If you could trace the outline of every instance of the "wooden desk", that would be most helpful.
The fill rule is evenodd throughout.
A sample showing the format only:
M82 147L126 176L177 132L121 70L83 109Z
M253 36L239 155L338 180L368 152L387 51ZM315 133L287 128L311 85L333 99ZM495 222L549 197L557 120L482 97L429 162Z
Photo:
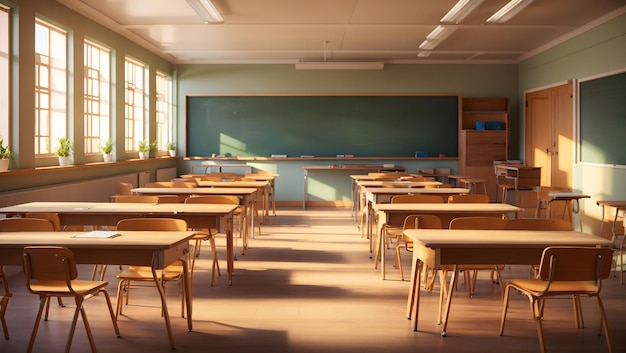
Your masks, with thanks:
M411 203L402 203L390 204L375 204L372 206L378 216L377 235L377 240L375 243L376 255L380 254L381 272L382 279L385 279L385 256L384 246L385 242L383 228L386 225L397 227L402 227L406 217L411 214L428 214L437 216L441 219L443 227L448 228L451 220L455 218L477 216L509 218L514 218L514 215L520 210L519 207L508 204L496 203L449 203L437 204L423 203L419 204ZM379 261L375 255L375 266L377 266Z
M256 198L257 188L213 187L181 188L168 187L160 188L150 188L143 187L130 189L132 193L142 195L175 195L188 197L192 195L227 195L240 197L240 205L244 210L243 214L244 218L243 253L247 248L247 242L251 228L254 233L254 219L253 214L256 203Z
M367 165L345 164L347 165L311 166L303 166L304 174L303 203L303 209L307 208L306 207L306 203L308 191L308 175L309 171L335 171L366 170L380 172L401 172L405 171L405 167L386 167L383 165Z
M197 182L199 187L226 188L257 188L257 194L262 194L263 196L262 201L263 199L262 206L264 211L263 214L263 220L265 220L269 213L269 206L270 184L269 180L253 181L210 181L198 180Z
M582 220L579 214L579 199L590 198L590 196L584 194L573 192L551 192L547 195L551 198L550 202L561 201L566 202L566 205L564 209L564 213L563 218L564 218L566 212L568 212L568 217L571 223L572 221L572 214L578 214L579 226L579 230L583 232L582 225ZM573 202L574 206L573 204L570 214L570 202Z
M119 220L136 217L166 217L182 219L186 221L189 227L196 228L215 228L219 216L224 222L224 228L226 235L226 243L228 282L232 286L232 277L234 269L233 232L233 213L237 206L224 204L219 205L197 204L181 204L177 203L165 204L123 203L95 202L33 202L0 208L0 214L15 215L22 215L32 212L51 212L59 214L62 225L116 225Z
M615 212L612 225L612 231L611 235L614 236L616 235L616 231L615 226L616 225L618 216L620 211L622 212L626 211L626 200L601 200L596 202L598 206L602 206L602 216L600 228L600 236L603 236L603 229L605 217L605 208L610 207L615 208Z
M520 191L525 191L532 190L541 185L541 167L535 167L518 164L496 164L494 166L494 173L495 171L498 186L503 188L502 202L506 202L507 189L505 188L508 186L512 188L516 191L516 195ZM520 205L519 200L516 199L517 204Z
M360 193L361 186L358 184L363 181L374 181L380 178L380 176L371 175L367 174L353 174L348 176L351 178L352 194L353 201L352 208L352 212L356 222L358 223L358 217L360 213L362 205L360 198L361 191ZM410 178L412 176L408 175L406 176L402 176L397 179L399 181Z
M259 181L268 181L270 185L270 192L273 215L276 216L276 196L275 181L279 174L261 173L250 173L243 176L247 179L251 179Z
M444 310L441 335L446 336L450 308L458 276L457 265L509 264L514 265L530 265L540 263L541 255L546 246L611 246L611 242L605 238L580 232L570 231L535 231L493 230L441 230L419 229L417 230L407 230L403 233L413 240L413 262L411 280L407 303L407 316L412 320L414 332L417 330L421 281L421 273L424 265L433 268L438 268L444 265L453 265L454 269Z
M170 322L166 299L161 281L156 275L155 271L162 269L178 260L189 252L189 239L195 234L191 232L157 232L123 231L119 237L101 239L93 238L77 238L73 236L86 232L0 232L0 264L7 265L22 266L22 251L25 246L61 246L71 249L74 253L77 263L84 264L103 264L149 266L153 269L153 274L157 290L161 299L162 309L171 348L176 349ZM182 262L183 268L183 283L185 290L188 330L192 332L192 288L190 284L189 270L186 262Z
M402 195L421 194L442 196L445 203L450 195L465 194L469 193L469 189L465 188L374 188L366 187L364 190L366 194L366 205L367 209L366 214L366 235L372 239L371 236L372 219L374 219L374 213L371 205L385 203L390 203L391 198L396 195Z
M223 168L241 168L245 169L242 174L250 173L252 168L250 165L244 164L238 163L240 164L229 164L223 163L225 164L211 163L203 163L199 164L191 164L191 172L193 173L194 168L205 168L205 174L209 174L213 168L217 168L218 172L223 172Z

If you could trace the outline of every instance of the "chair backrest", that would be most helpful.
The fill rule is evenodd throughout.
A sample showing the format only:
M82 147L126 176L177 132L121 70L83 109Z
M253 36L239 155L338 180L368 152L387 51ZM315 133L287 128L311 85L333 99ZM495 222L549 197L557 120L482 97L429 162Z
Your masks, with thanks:
M434 178L432 177L410 177L402 180L414 182L419 182L434 181Z
M537 230L560 231L570 231L573 229L572 225L568 220L556 219L527 218L526 218L522 218L516 219L507 220L506 225L506 229L511 230Z
M403 229L442 229L442 222L440 218L434 215L418 214L413 214L407 216L404 221Z
M206 175L208 176L201 176L200 179L202 181L209 181L220 182L222 181L222 177L220 176L210 176Z
M171 187L176 188L194 188L198 186L198 183L196 182L188 182L174 181L172 182L171 183Z
M177 195L157 195L158 203L157 201L158 204L169 203L182 203L183 200Z
M444 203L444 199L440 196L436 195L418 194L413 195L396 195L391 198L391 203Z
M129 183L121 182L119 183L118 184L118 195L132 195L132 191L133 185Z
M448 203L489 203L489 196L484 194L459 194L457 195L450 195L448 198Z
M427 185L423 187L425 188L449 188L453 186L451 184L443 183L442 184L432 185Z
M204 195L202 196L195 196L189 197L185 199L185 203L195 203L216 204L233 204L240 205L240 200L237 196L227 195Z
M62 230L62 228L59 215L58 213L48 212L34 212L32 213L26 213L25 216L27 218L33 218L46 219L52 222L53 223L54 231L58 231Z
M608 277L611 272L613 253L612 249L608 248L584 247L547 247L543 252L539 272L539 278L544 280L561 281L599 281Z
M49 246L30 246L23 249L23 268L26 275L27 287L32 293L31 286L31 281L56 281L65 282L66 279L73 280L77 278L77 268L75 259L72 250L63 247Z
M51 221L47 219L37 218L7 218L3 219L0 219L0 231L7 232L35 231L55 231L54 225Z
M501 230L506 228L507 220L502 218L494 217L485 217L477 216L475 217L461 217L452 219L449 225L449 229L461 229L484 230Z
M186 178L180 177L182 178L175 178L171 179L172 184L173 183L177 183L181 182L186 183L190 183L196 186L198 185L198 183L197 179L193 178Z
M537 197L539 200L548 201L552 199L553 198L549 196L549 193L556 192L571 192L572 190L571 188L567 187L563 187L543 186L539 186L537 189Z
M172 187L172 182L149 182L145 184L144 187L149 188L163 188Z
M187 224L183 219L167 218L130 218L120 220L117 224L117 230L124 231L184 231L188 229Z
M117 203L146 203L157 204L159 200L160 199L156 196L138 195L119 195L112 200Z

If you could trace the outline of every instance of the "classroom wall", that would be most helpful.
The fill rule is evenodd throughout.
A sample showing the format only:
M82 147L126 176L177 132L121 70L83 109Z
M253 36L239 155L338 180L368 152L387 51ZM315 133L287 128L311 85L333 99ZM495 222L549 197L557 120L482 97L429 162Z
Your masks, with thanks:
M124 60L127 55L145 63L149 71L148 77L152 77L149 86L154 87L154 74L156 70L173 74L173 65L167 60L155 54L113 31L106 28L67 8L56 1L40 0L0 0L0 2L12 8L12 21L17 27L12 39L11 49L14 68L9 79L12 98L11 107L10 138L5 138L5 142L10 139L13 155L10 170L1 176L0 192L39 187L46 185L65 183L94 178L145 171L149 171L152 179L156 178L156 169L176 166L176 159L151 159L143 161L138 160L116 163L103 164L94 162L101 161L101 155L85 155L83 142L84 130L83 107L83 43L86 38L111 48L114 67L112 84L114 91L111 96L114 104L111 111L113 122L111 128L115 144L114 153L118 161L137 158L137 153L124 153L124 85L119 83L124 81ZM35 81L34 30L36 15L68 31L68 69L71 78L68 84L69 110L68 133L73 132L69 137L73 142L74 151L71 159L75 167L58 168L56 156L34 158L34 87ZM148 103L149 117L154 122L156 115L156 95L152 91ZM156 132L155 124L150 125L150 136L155 136Z
M626 68L626 14L623 14L608 22L576 37L556 47L524 61L519 64L519 101L523 100L524 92L542 87L569 80L576 80L604 73ZM601 214L601 207L596 205L596 200L626 200L626 167L615 167L587 165L575 162L573 174L574 180L573 185L575 190L590 195L591 199L584 200L581 205L585 231L599 233ZM519 116L523 117L523 105L519 105ZM520 124L521 130L523 133L523 124ZM622 145L614 148L624 148Z
M185 96L195 94L304 93L380 93L461 94L466 97L510 97L512 112L519 112L517 97L517 65L386 65L383 71L296 71L294 65L280 65L176 65L178 83L178 113L180 121L179 141L185 140ZM290 161L265 164L266 169L277 170L281 175L277 181L277 200L288 201L301 201L303 197L303 176L302 165L324 165L342 163L334 161L325 161L296 163ZM331 175L327 174L317 176L324 179L310 180L309 197L315 200L351 200L351 193L346 175L337 174ZM447 161L440 163L429 161L389 161L405 167L414 173L418 168L437 167L451 167L454 171L458 171L456 162ZM512 136L517 136L518 117L516 113L511 116ZM512 142L511 156L515 157L518 153L518 142L515 138ZM369 164L381 164L387 162L382 161L352 162L352 163ZM183 166L185 172L190 171L190 161Z

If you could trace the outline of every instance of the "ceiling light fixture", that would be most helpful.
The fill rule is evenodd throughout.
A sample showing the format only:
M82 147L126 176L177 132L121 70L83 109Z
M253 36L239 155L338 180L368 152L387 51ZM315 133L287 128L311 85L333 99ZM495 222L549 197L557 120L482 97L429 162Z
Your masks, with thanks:
M222 23L225 21L221 15L217 10L210 0L187 0L187 2L198 15L206 23Z
M448 13L441 18L440 22L453 23L458 23L464 19L470 13L484 1L482 0L459 0L449 11Z
M452 27L439 25L429 34L427 35L426 39L420 44L419 48L425 50L432 50L456 31L456 27Z
M485 21L491 23L503 23L507 21L516 15L535 0L512 0L504 6Z
M324 49L324 56L323 61L304 61L295 64L295 69L298 70L381 70L385 67L383 62L358 61L354 62L344 61L327 61L327 50L326 46L330 41L323 41Z
M324 61L322 62L300 62L295 64L296 70L381 70L385 67L383 62L356 62L328 61Z

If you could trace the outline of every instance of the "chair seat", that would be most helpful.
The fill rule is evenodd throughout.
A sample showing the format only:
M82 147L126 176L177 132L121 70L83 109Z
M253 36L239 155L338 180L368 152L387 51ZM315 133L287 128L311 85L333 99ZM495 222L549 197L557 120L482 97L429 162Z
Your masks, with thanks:
M129 268L121 272L117 276L117 278L126 280L137 281L153 281L153 277L151 268L147 266L130 266ZM156 270L156 274L160 279L161 277L166 281L170 281L177 280L181 275L182 267L179 265L171 265L162 270Z
M557 296L573 294L594 294L598 291L598 287L594 283L585 281L559 281L552 283L548 292L543 294L543 296L551 296L549 295ZM522 288L526 291L531 293L534 295L539 295L546 287L546 282L538 279L513 279L508 282L509 285L519 288Z
M48 294L56 296L63 296L65 292L69 296L75 296L69 290L66 283L61 281L39 281L35 283L31 283L30 287L34 291L43 294ZM103 281L71 280L73 291L81 295L86 295L90 293L94 293L107 286L109 282Z

